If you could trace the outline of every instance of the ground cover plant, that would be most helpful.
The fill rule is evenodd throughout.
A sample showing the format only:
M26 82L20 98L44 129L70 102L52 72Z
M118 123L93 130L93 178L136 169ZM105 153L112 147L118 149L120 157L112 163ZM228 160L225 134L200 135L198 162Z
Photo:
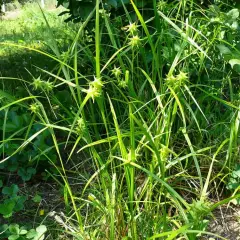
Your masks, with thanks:
M209 231L207 227L215 209L224 204L239 204L239 132L240 110L239 67L240 63L239 26L239 8L231 1L200 2L191 0L167 1L86 1L58 1L70 10L62 13L67 23L58 29L58 22L50 20L45 12L39 10L43 29L37 35L34 29L33 42L38 35L46 49L37 48L28 42L11 41L1 41L0 46L15 52L27 51L36 54L36 62L31 62L26 70L27 75L21 74L13 79L9 65L8 77L3 70L0 115L2 137L0 166L4 171L16 174L24 184L35 179L39 181L55 181L61 190L62 198L61 211L50 212L35 226L25 227L13 218L18 211L27 211L27 203L41 199L38 195L31 199L27 196L22 196L16 183L12 185L5 175L1 176L2 200L0 207L2 217L4 238L13 239L109 239L197 239L212 238L227 239ZM10 80L23 91L18 91L9 84ZM50 68L44 68L42 64L52 64ZM37 177L45 168L45 176ZM69 23L73 19L77 24Z

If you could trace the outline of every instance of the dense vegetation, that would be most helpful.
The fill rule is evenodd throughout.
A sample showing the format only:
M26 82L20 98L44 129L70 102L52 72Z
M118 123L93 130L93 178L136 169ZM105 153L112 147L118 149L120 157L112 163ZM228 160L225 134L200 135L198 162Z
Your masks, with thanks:
M88 1L81 1L59 1L59 5L67 6L68 14L61 9L48 12L27 6L20 19L0 21L1 66L0 125L1 136L0 149L0 185L1 189L0 212L0 239L99 239L198 239L209 236L217 237L217 233L208 232L208 224L215 209L224 204L239 204L240 169L239 158L240 90L240 45L239 8L230 0L201 2L190 0L168 1ZM44 181L51 184L55 181L59 186L59 202L60 210L55 212L42 209L44 198L44 189L33 194L27 187ZM24 219L18 220L20 214L25 215Z

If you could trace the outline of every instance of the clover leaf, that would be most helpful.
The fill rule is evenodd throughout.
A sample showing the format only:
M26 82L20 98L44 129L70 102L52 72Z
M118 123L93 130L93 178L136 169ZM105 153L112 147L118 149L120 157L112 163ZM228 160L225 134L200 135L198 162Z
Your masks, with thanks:
M38 240L43 240L45 236L46 235L44 235L47 230L46 226L44 225L40 225L40 226L36 228L36 231L35 229L31 229L27 234L26 237L27 239Z
M29 181L31 179L32 175L36 174L36 169L31 167L27 168L19 168L18 173L18 174L22 179L24 181Z
M9 187L5 187L2 189L2 193L9 196L13 197L17 196L17 194L19 190L18 186L14 184L13 184Z
M15 201L11 201L1 204L0 205L0 214L2 214L4 218L8 218L12 216L13 210L15 206Z

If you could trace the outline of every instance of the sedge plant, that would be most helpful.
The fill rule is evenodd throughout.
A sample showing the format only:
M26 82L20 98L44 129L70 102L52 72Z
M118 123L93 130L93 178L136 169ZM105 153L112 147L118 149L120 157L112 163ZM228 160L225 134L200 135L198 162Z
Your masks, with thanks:
M151 12L139 7L135 2L131 0L131 9L123 3L124 16L114 19L104 10L102 1L97 0L96 5L86 20L80 26L72 43L63 56L46 17L42 13L48 28L48 41L52 50L52 54L15 44L7 44L13 47L19 47L38 52L57 62L59 68L55 71L39 70L55 79L50 84L44 79L37 82L34 78L32 83L41 85L34 89L26 83L29 96L13 101L3 106L0 110L7 109L16 104L32 103L29 108L34 115L29 128L38 123L44 127L30 137L28 133L20 146L10 155L5 157L1 162L7 161L13 155L22 150L44 131L49 131L59 162L54 162L49 157L49 162L56 168L60 179L51 174L64 189L64 199L67 211L64 221L65 232L77 239L196 239L203 234L218 236L206 231L208 217L215 208L240 196L236 194L216 204L211 204L210 189L214 181L221 181L223 172L231 170L236 157L235 150L238 143L239 119L239 106L211 92L214 88L204 81L204 77L215 75L206 67L214 61L210 54L212 50L217 44L216 33L213 37L205 36L198 28L200 23L194 20L194 16L199 19L203 27L207 28L206 13L193 0L181 0L174 6L164 1L154 2ZM211 114L209 109L211 104L217 104L228 109L234 121L228 124L228 136L215 141L208 139L207 131L211 124L217 124L210 118ZM94 22L94 33L91 41L86 41L88 26ZM84 186L78 191L74 190L74 185L71 181L72 175ZM12 141L3 131L3 142ZM66 94L64 99L57 94L62 90ZM218 176L213 175L214 170L221 170ZM225 153L225 161L221 160ZM82 178L82 171L86 176Z

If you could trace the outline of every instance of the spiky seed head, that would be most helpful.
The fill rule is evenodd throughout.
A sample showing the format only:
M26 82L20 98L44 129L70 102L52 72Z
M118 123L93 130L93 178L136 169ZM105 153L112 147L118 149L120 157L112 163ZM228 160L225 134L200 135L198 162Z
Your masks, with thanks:
M40 108L38 104L36 103L32 103L34 104L31 104L29 108L32 113L37 114L38 113Z
M98 78L94 76L94 81L90 82L89 86L93 86L91 87L101 90L103 85L103 83L100 76L100 78Z
M35 78L34 77L33 82L32 84L35 90L40 89L43 87L44 83L44 82L45 81L41 80L41 76L37 77L39 78Z
M124 26L124 30L126 30L126 32L130 32L132 35L136 34L138 30L137 27L138 27L136 23L131 23L125 27Z
M44 87L44 90L48 91L46 92L52 91L54 86L53 83L52 83L48 81L44 82L43 89Z
M188 78L188 77L187 73L180 71L178 75L176 77L177 80L182 82L187 80Z
M114 69L111 70L112 74L118 79L122 73L121 69L119 68L121 67L118 67L114 66Z
M100 89L96 88L91 85L90 85L88 89L83 89L82 91L86 93L91 99L92 97L93 103L95 99L95 98L99 97L101 94L101 93Z
M138 35L134 35L133 37L129 39L130 41L129 40L129 45L132 47L138 47L140 44L141 40Z
M122 88L127 88L127 84L126 81L122 80L120 82L119 80L118 86Z

